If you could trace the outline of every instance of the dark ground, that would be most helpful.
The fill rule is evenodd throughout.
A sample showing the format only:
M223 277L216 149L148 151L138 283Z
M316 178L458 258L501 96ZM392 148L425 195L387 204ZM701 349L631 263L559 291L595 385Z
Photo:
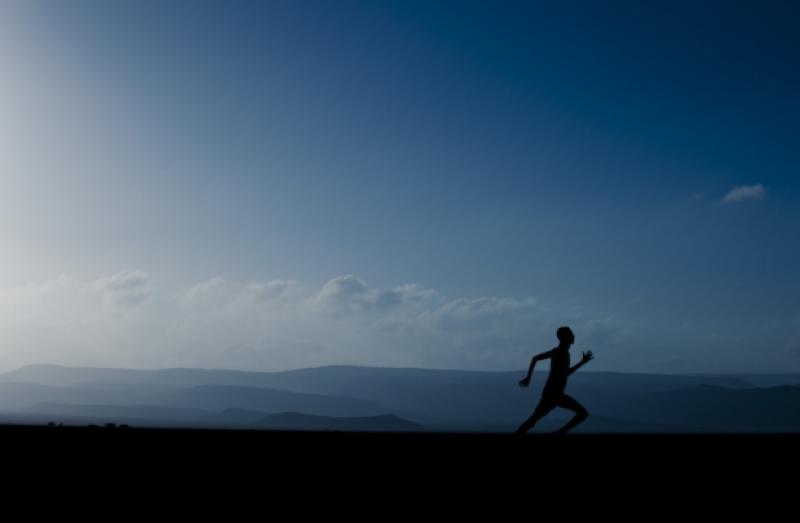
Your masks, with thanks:
M659 512L683 504L733 508L732 504L763 502L774 509L779 501L797 498L800 457L800 434L720 435L531 435L516 439L510 435L455 434L165 430L144 429L0 426L0 438L4 451L4 478L17 478L36 489L44 485L60 489L77 489L85 493L110 492L144 502L156 496L173 501L186 498L193 509L220 498L239 508L236 498L267 512L286 502L310 511L346 510L348 503L389 502L392 511L417 503L458 499L451 509L461 511L485 502L505 507L550 509L556 499L583 507L630 507L633 502L657 503ZM346 504L335 509L330 503Z
M746 467L766 470L777 462L787 466L800 465L800 434L571 434L564 436L538 434L519 437L505 434L308 432L251 430L206 430L25 426L0 426L0 437L6 450L16 449L6 457L23 464L32 460L68 464L79 462L106 464L110 461L133 466L174 464L191 468L199 466L234 470L240 467L265 467L290 472L300 465L339 466L381 470L391 467L423 469L474 467L511 471L529 467L536 469L586 469L611 467L662 471L690 467L698 471L705 465Z

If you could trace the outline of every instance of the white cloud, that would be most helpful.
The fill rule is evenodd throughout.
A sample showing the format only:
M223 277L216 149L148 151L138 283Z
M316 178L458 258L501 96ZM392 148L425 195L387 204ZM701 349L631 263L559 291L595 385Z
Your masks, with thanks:
M493 319L504 318L533 311L537 301L532 298L523 299L509 298L492 298L464 299L458 299L447 303L438 310L439 316L457 318L461 320L473 320L479 318Z
M431 289L427 289L415 284L405 284L394 289L393 292L397 293L403 302L422 302L437 299L439 296L437 292Z
M273 280L268 282L253 282L246 285L246 289L255 297L260 300L267 301L278 299L286 297L289 293L296 289L298 284L296 280Z
M326 283L319 292L316 297L316 301L325 306L333 308L338 307L345 307L349 309L356 309L363 308L368 300L369 289L364 281L351 274L334 278Z
M424 288L416 284L406 284L391 290L371 288L362 280L351 274L334 278L327 282L314 298L314 302L335 314L341 314L357 312L386 310L410 304L418 304L437 298L437 292Z
M228 282L223 277L214 277L204 281L199 282L188 289L180 298L183 305L187 307L200 307L207 306L218 307L223 305L232 298L232 290Z
M154 289L149 280L148 274L142 271L122 271L111 276L101 278L95 283L95 287L101 292L105 294L110 302L115 305L126 306L135 306L147 302L152 296Z
M732 189L723 197L723 203L737 203L750 200L753 201L759 201L764 199L766 195L766 189L760 184L749 186L739 186Z
M63 275L43 283L0 290L0 342L4 348L4 369L35 362L48 362L73 365L155 367L184 366L277 369L334 364L429 366L471 366L506 368L515 364L527 338L540 335L554 338L533 298L498 297L448 299L433 290L413 283L386 289L372 287L354 275L337 276L318 288L305 290L295 279L239 282L217 276L179 290L166 291L155 287L144 271L125 271L88 282Z

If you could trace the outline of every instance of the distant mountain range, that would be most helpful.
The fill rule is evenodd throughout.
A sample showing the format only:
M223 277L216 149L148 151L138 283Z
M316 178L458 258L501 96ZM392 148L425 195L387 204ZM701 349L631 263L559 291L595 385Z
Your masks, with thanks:
M522 389L516 384L525 372L492 372L335 366L280 372L254 372L190 369L138 370L64 367L48 365L31 365L0 375L0 421L40 423L46 420L69 423L112 422L143 426L181 426L308 430L410 430L511 432L531 413L547 375L537 372L529 389ZM592 432L715 432L800 431L800 374L765 375L672 375L583 372L571 376L568 393L587 407L591 416L577 431ZM536 432L552 430L568 419L569 412L557 411L537 425Z

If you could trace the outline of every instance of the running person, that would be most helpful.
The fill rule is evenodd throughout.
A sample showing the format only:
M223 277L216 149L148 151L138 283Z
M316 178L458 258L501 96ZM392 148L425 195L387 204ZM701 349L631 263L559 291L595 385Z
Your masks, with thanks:
M575 336L569 327L560 327L556 333L560 343L556 348L533 357L531 361L527 376L519 382L520 386L525 387L529 385L536 362L545 359L551 358L550 373L542 393L539 403L533 413L517 430L515 434L522 435L526 433L543 417L556 407L561 407L574 411L577 415L556 433L563 434L576 426L588 417L588 411L573 398L565 394L568 376L593 358L592 351L584 352L581 361L573 367L570 367L569 347L575 342Z

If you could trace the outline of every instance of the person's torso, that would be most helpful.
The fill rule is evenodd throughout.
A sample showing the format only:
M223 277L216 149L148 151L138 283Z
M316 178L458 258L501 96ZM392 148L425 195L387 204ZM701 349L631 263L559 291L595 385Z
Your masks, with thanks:
M544 389L550 390L559 389L563 389L566 385L568 373L570 366L570 356L568 350L556 350L551 358L550 365L550 373Z

